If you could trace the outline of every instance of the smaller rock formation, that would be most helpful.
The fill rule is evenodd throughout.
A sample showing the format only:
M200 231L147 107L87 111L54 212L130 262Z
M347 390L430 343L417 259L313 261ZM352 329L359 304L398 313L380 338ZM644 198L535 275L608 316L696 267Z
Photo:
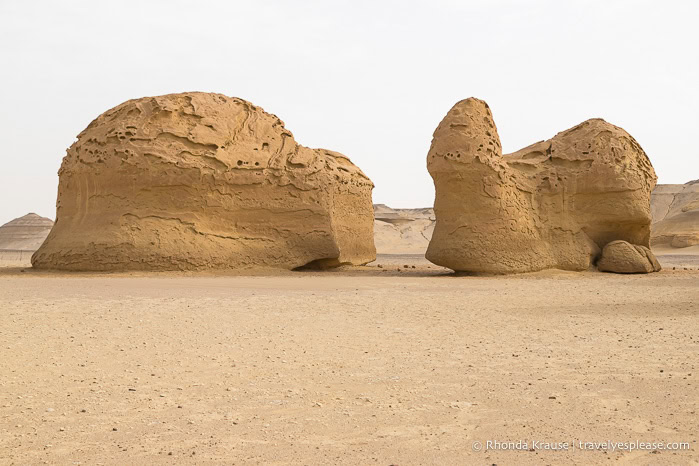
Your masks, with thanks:
M652 194L651 203L653 218L653 223L651 229L651 244L655 247L666 247L681 248L699 245L699 179L682 185L658 185Z
M425 257L433 263L459 271L496 274L528 272L552 268L568 270L584 270L590 267L606 244L619 239L649 247L651 215L650 196L657 178L648 157L636 140L624 130L601 119L591 119L558 134L550 140L539 142L514 153L503 155L497 129L490 109L484 101L472 98L458 102L447 114L435 131L426 163L436 188L435 208L436 226Z
M623 273L646 273L657 272L661 270L661 266L650 249L644 246L634 245L622 240L609 242L603 249L601 256L597 264L599 270L604 272Z

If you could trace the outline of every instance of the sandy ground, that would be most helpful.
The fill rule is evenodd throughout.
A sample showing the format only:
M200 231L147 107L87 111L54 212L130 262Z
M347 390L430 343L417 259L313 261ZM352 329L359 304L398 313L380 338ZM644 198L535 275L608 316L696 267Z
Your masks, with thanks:
M0 464L395 464L593 464L618 460L633 464L699 464L699 319L699 271L682 269L641 276L555 271L506 277L455 276L410 256L381 258L372 266L325 272L304 271L265 276L198 276L182 274L59 274L12 268L0 269ZM688 442L690 451L641 451L581 450L578 442ZM486 441L528 442L525 450L486 450ZM532 442L575 442L576 447L557 451L545 450ZM474 451L474 442L482 442L483 451Z

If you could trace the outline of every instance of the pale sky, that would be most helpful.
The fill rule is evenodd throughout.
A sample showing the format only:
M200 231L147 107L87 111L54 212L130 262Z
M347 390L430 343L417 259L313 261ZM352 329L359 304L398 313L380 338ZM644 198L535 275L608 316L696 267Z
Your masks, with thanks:
M76 135L101 113L127 99L187 91L217 92L246 99L281 118L300 144L343 152L375 182L374 201L396 207L431 207L435 191L425 165L433 130L455 102L473 95L487 101L492 109L505 152L511 152L596 116L627 129L648 153L662 183L680 183L699 178L697 135L699 124L699 2L610 0L591 1L408 1L353 0L153 1L38 1L0 0L0 129L3 142L0 170L0 224L32 211L54 219L58 167Z

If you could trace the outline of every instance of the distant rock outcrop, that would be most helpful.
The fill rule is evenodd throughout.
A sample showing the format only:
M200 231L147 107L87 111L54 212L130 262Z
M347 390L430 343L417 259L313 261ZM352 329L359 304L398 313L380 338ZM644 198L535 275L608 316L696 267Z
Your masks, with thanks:
M424 254L426 250L433 232L435 221L433 209L429 208L403 209L394 209L382 204L375 204L374 209L375 220L374 229L374 237L377 253L382 254Z
M699 245L699 179L682 185L676 184L658 185L652 194L651 203L653 218L651 244L655 247L663 247L661 246L680 248Z
M600 119L588 120L545 141L539 142L512 154L503 155L498 134L490 109L485 102L473 98L459 102L451 109L435 131L427 162L436 190L435 210L436 226L426 256L431 262L459 271L494 273L513 273L555 268L570 270L585 270L593 264L606 244L618 240L649 247L651 215L650 196L657 178L648 157L635 139L623 130Z
M348 158L338 153L299 145L280 119L243 100L222 95L195 92L130 100L102 114L87 127L69 149L60 169L56 224L42 247L35 254L32 260L34 267L73 270L153 270L266 267L291 269L306 265L329 266L370 263L376 256L373 242L372 183Z
M49 233L54 223L52 220L38 215L34 213L30 213L0 226L0 250L11 251L34 251L38 249L44 241Z
M599 270L604 272L623 273L646 273L657 272L661 270L661 266L650 249L644 246L637 245L633 245L625 241L617 240L619 241L613 241L604 246L601 256L597 264Z

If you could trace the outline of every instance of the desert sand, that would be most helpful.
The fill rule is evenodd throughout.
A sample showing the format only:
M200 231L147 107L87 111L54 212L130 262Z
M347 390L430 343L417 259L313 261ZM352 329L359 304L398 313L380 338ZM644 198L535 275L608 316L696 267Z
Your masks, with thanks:
M631 464L696 464L698 421L699 270L665 263L663 272L643 276L579 272L549 271L503 277L457 276L416 256L381 256L370 266L246 276L174 273L68 274L13 268L0 269L0 457L3 464L501 464L598 464L618 460ZM490 440L563 442L638 441L689 442L691 451L611 451L595 450L473 451L474 443Z

